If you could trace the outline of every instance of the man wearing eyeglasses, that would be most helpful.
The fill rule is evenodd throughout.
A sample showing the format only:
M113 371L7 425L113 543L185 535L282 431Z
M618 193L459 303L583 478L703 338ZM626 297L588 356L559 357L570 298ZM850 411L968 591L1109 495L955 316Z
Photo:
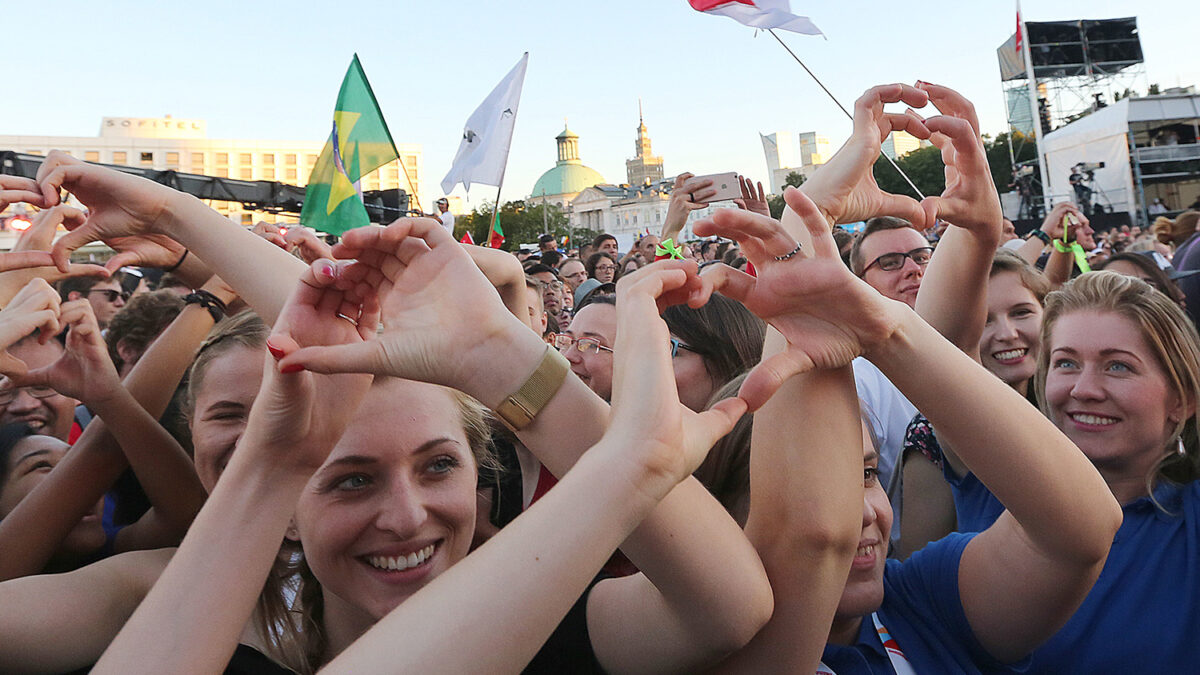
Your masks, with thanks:
M922 278L933 251L925 237L904 220L892 217L878 217L868 220L862 233L856 238L850 253L850 264L853 272L886 297L904 302L914 309Z
M24 422L30 425L37 433L56 437L64 441L68 441L78 401L63 395L48 387L39 386L14 388L9 378L0 377L0 425L18 422ZM57 340L50 340L44 344L40 344L35 333L12 345L7 351L13 356L22 360L31 369L50 365L62 356L64 349Z
M68 278L59 283L60 296L63 302L85 298L89 301L101 330L105 329L112 318L123 308L128 297L118 279Z

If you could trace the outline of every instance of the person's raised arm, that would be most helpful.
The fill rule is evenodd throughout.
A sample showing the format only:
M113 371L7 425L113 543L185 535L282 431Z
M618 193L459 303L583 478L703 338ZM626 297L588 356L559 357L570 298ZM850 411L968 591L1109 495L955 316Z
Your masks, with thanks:
M15 385L49 387L84 404L98 417L103 420L137 477L151 504L151 510L136 523L122 530L117 536L117 550L155 547L147 544L172 545L180 540L203 503L206 493L197 476L190 458L180 445L133 397L121 383L101 335L89 302L83 299L62 303L60 323L69 327L64 352L55 362L23 374L11 376Z
M37 181L47 205L57 205L59 190L65 188L89 208L86 220L56 241L51 252L60 271L66 272L70 253L88 242L102 240L117 246L126 238L168 237L186 248L170 265L186 262L184 255L197 257L218 274L266 321L274 322L304 266L303 262L208 207L199 199L145 179L102 167L85 163L55 150L49 154L39 169ZM170 246L131 246L108 262L110 271L121 265L140 264L165 265L158 259Z
M243 435L223 475L166 570L94 668L93 673L204 673L221 672L233 653L278 552L301 492L343 433L372 379L364 375L319 376L278 367L266 358L264 380ZM362 298L333 289L334 263L320 260L301 276L267 343L272 354L287 354L302 345L361 341L372 337L378 324L378 307L373 298ZM229 523L237 523L237 537L229 536ZM342 315L358 317L358 324L344 320Z
M692 212L708 206L703 200L710 198L716 194L716 190L713 186L713 180L709 178L698 178L687 171L676 176L660 236L661 240L676 238L686 224L689 216Z
M394 332L366 344L302 349L283 361L320 372L374 372L458 388L495 411L530 378L544 358L557 358L533 331L503 307L460 245L435 222L427 219L402 219L387 228L363 228L346 233L334 254L359 261L343 273L343 283L376 285L383 299L384 326L406 326L402 335ZM758 629L765 616L744 611L750 596L758 608L768 607L770 591L756 553L719 503L694 479L685 480L664 499L621 548L643 574L602 583L589 599L589 629L606 668L614 671L698 667L740 646ZM566 474L587 448L599 441L607 424L609 407L569 372L556 392L516 435L556 477ZM719 565L711 556L713 550L723 551Z
M1077 230L1088 226L1088 220L1076 206L1070 203L1063 202L1056 205L1047 216L1042 225L1042 230L1051 237L1052 242L1063 242L1064 228L1067 232L1067 240L1074 241L1077 236ZM1075 259L1070 250L1060 250L1058 246L1052 245L1044 270L1044 274L1053 289L1059 288L1070 279L1075 265Z
M614 376L614 410L612 422L601 441L588 451L547 495L480 548L396 608L321 672L413 672L435 666L448 672L517 672L530 661L611 553L668 492L695 469L714 442L730 429L745 408L745 402L731 398L697 415L679 403L667 345L668 331L658 315L664 302L686 300L689 280L696 268L659 263L619 283L617 354ZM472 638L465 642L450 642L440 638L451 630ZM509 618L502 623L494 619L502 614ZM596 638L590 616L589 633ZM604 581L591 592L601 592Z
M0 522L0 549L6 552L0 559L0 580L35 574L43 569L63 539L128 466L128 462L102 419L95 418L88 426L72 448L46 479ZM200 305L188 305L149 348L125 379L124 387L151 416L162 415L200 344L213 326L213 317ZM237 297L219 279L214 278L205 287L230 305ZM124 536L122 548L140 546Z
M942 237L924 275L916 302L917 313L967 354L976 355L986 318L987 288L991 262L1000 241L1003 219L998 195L993 184L973 105L954 90L934 84L917 83L943 115L925 120L924 124L932 133L931 141L940 149L945 168L946 188L940 196L927 198L923 203L928 221L936 217L951 223Z
M756 268L757 278L718 265L712 274L720 291L742 302L771 325L761 364L748 378L743 390L754 403L780 388L755 415L750 456L751 505L745 532L762 558L774 592L775 610L770 621L746 647L722 664L725 672L815 671L856 550L860 545L886 547L886 541L861 541L864 473L859 406L848 361L860 350L856 344L837 345L834 332L802 313L800 288L815 292L848 274L821 212L798 191L789 187L784 198L808 228L798 240L769 217L726 209L695 225L698 234L717 234L735 239ZM816 364L823 369L805 372Z

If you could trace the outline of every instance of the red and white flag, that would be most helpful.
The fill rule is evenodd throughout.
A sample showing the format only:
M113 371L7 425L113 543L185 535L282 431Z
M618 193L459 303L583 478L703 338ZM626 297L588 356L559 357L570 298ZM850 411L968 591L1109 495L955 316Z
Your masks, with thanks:
M697 11L729 17L745 25L763 30L775 28L808 35L824 35L807 17L791 14L789 0L689 0L689 4Z
M469 230L464 233L462 238L460 239L460 243L471 245L475 245L474 244L473 238Z

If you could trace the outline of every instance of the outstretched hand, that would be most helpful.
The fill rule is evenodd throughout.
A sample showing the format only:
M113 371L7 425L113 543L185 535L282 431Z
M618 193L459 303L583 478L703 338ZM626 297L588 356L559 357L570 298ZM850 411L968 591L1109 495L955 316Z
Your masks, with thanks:
M918 81L917 87L928 94L930 101L943 115L924 120L924 125L931 133L930 141L940 149L944 167L946 187L941 195L928 197L920 203L925 212L926 223L934 223L938 218L983 235L999 237L1002 226L1003 215L980 134L979 122L973 104L951 88Z
M927 226L925 212L914 197L890 194L881 190L873 177L872 168L881 151L881 144L892 131L905 131L920 139L930 139L931 132L916 113L885 113L884 104L902 102L913 108L922 108L928 101L928 93L909 85L893 84L873 87L857 100L854 107L854 128L851 137L826 164L804 183L803 190L832 224L862 221L874 216L891 215L909 220L919 231Z
M34 278L0 311L0 374L12 377L19 377L27 372L27 364L7 351L9 347L31 334L35 330L39 331L39 341L44 343L59 332L60 299L58 294L44 279Z
M246 434L258 446L280 455L280 460L311 473L322 464L344 431L371 382L371 376L357 374L315 375L282 363L283 359L303 348L337 345L360 345L373 339L379 320L379 304L372 292L361 296L355 291L338 289L337 283L342 265L331 260L318 260L305 270L284 307L266 344L273 360L268 360L261 389L252 409Z
M73 251L92 241L103 240L110 243L120 237L135 235L160 234L168 202L180 193L149 180L104 167L85 163L63 152L51 151L40 167L36 179L46 207L58 205L60 189L67 189L88 208L86 221L63 236L55 243L51 252L56 265L64 273L69 271L69 257Z
M789 256L797 247L795 239L775 220L745 211L724 209L692 226L698 236L719 235L737 240L744 255L756 266L757 278L724 266L717 266L702 277L706 286L739 301L787 338L787 348L758 364L749 374L739 393L753 411L762 406L789 377L816 368L831 368L847 365L856 357L866 353L892 335L899 323L903 304L886 299L847 269L822 213L808 197L790 186L783 194L790 208L800 216L812 237L813 252L801 250Z
M770 217L770 211L761 180L757 184L757 191L755 188L755 183L749 179L739 175L738 179L742 197L733 200L737 207Z
M680 403L672 366L668 327L659 315L666 306L683 302L700 303L707 299L694 261L664 260L645 267L619 281L617 287L617 312L618 328L614 348L613 409L607 437L619 446L643 449L650 466L678 482L697 469L714 443L728 432L747 409L747 402L737 397L725 399L704 412L696 413Z
M482 372L504 355L495 353L495 345L508 339L509 330L529 332L528 327L506 310L489 282L461 245L434 220L426 218L402 218L386 227L370 226L348 231L333 251L335 257L356 260L339 274L338 287L363 294L376 293L380 300L384 330L377 340L337 346L308 347L288 356L281 363L318 372L358 372L399 377L454 387L483 400L487 397L471 387Z
M62 303L58 323L69 326L64 353L52 363L25 373L7 373L16 386L36 386L49 387L64 395L78 400L94 409L101 407L100 403L119 393L121 383L118 374L109 354L89 301L84 299Z

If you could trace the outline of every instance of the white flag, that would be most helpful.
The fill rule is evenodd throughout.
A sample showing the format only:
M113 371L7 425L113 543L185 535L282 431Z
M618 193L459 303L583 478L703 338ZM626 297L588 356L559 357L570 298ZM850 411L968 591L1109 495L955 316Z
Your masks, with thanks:
M469 118L465 126L461 143L450 170L441 183L442 191L448 194L460 181L468 191L473 182L497 186L501 184L504 174L529 55L527 51L518 63L493 90Z
M726 16L748 26L764 30L776 28L809 35L824 35L807 17L795 15L791 13L789 0L689 0L689 4L695 9L701 12Z

